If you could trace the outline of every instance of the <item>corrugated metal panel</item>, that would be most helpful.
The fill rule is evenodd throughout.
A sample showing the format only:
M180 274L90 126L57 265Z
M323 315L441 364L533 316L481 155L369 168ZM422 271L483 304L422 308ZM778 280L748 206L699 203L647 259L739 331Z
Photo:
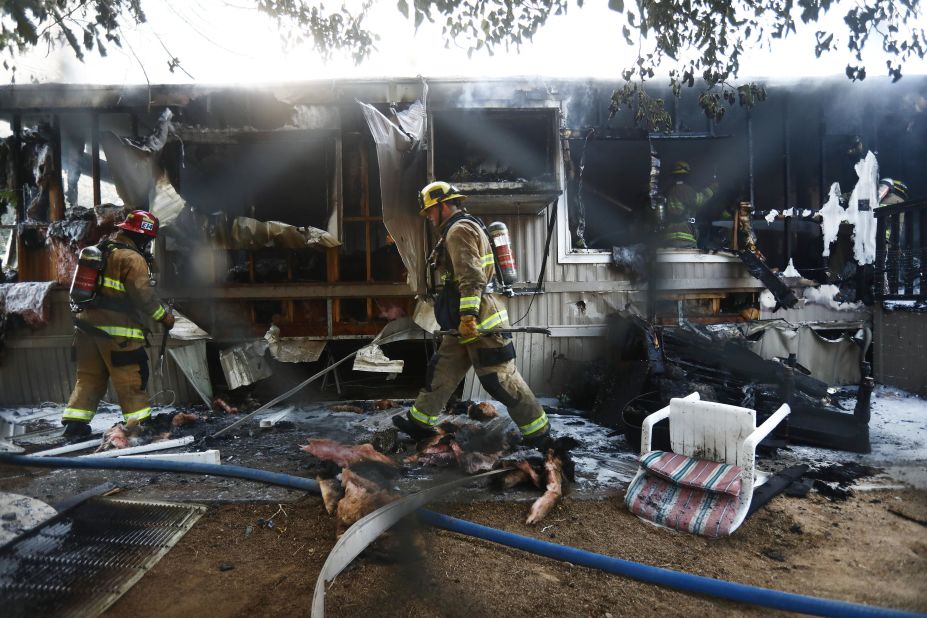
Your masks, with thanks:
M0 368L0 405L21 405L45 402L65 403L74 387L76 378L76 364L72 359L71 345L61 346L58 338L31 337L30 342L37 345L30 347L20 347L14 342L6 347L3 364ZM159 347L148 348L150 375L148 387L149 394L153 396L168 388L176 393L175 401L179 403L197 403L201 401L175 363L168 357L165 361L166 384L157 374ZM117 402L116 392L110 386L104 398L107 402ZM171 403L172 397L166 393L157 397L156 403ZM52 347L44 347L42 343L57 344Z
M25 328L12 331L7 336L0 373L0 405L20 405L47 402L65 403L74 387L76 380L76 364L72 358L73 328L65 290L54 290L49 297L50 311L48 324L34 331ZM196 403L201 400L169 356L164 363L168 387L176 392L176 401L180 403ZM148 351L151 374L147 390L152 396L165 389L160 376L155 375L160 346L158 341ZM108 401L117 402L116 395L111 386L104 398ZM171 402L171 397L167 394L157 398L156 403ZM180 342L171 342L171 346L184 344Z
M586 361L603 357L605 350L605 339L600 337L547 337L543 335L530 335L518 334L514 337L517 356L516 365L523 377L537 396L556 396L560 394L568 377L561 369L565 366L562 361L563 357L575 361ZM482 387L471 369L466 376L462 395L463 399L484 400L491 398ZM554 366L554 353L562 359Z

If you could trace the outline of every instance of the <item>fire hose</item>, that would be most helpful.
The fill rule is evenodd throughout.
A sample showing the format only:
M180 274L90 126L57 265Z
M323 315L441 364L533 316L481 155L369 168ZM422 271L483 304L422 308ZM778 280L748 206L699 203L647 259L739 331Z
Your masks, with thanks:
M420 521L446 530L489 541L538 555L587 567L678 590L746 604L820 616L848 617L867 616L911 617L920 615L907 611L809 596L696 575L626 560L499 530L417 507L415 512ZM55 457L37 458L19 455L0 454L0 464L40 467L152 471L233 477L318 493L320 488L314 480L286 474L251 468L216 464L182 463L157 460L84 459ZM415 500L417 493L400 501ZM366 516L373 518L377 511Z
M537 334L552 335L549 329L541 327L517 327L513 328L495 328L479 332L481 336L497 334L530 333ZM434 336L446 336L444 335L458 336L460 332L456 329L442 330L434 331Z

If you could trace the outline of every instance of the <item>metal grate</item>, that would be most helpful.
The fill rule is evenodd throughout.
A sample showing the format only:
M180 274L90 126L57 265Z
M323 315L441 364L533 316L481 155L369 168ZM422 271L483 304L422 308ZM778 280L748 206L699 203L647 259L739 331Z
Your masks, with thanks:
M107 609L155 564L192 526L206 509L201 506L94 498L58 516L0 548L0 606L6 618L34 616L96 616Z

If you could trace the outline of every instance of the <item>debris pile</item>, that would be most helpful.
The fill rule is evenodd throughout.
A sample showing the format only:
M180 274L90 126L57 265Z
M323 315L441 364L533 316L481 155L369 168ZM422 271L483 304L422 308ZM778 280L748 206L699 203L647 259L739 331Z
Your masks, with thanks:
M397 430L392 428L376 432L369 442L351 445L328 439L312 439L300 449L321 461L315 478L319 482L326 511L336 517L336 531L339 536L361 517L399 498L394 487L395 481L400 475L412 472L413 467L457 468L466 475L474 475L497 469L506 469L495 484L497 489L509 490L522 485L532 486L544 492L530 508L526 523L534 524L542 520L563 497L565 482L574 480L574 465L568 453L578 444L573 438L552 439L544 447L542 456L521 450L521 435L512 428L508 417L499 417L492 404L467 401L452 405L455 410L465 410L468 418L458 422L447 421L435 428L435 433L416 442L400 442Z
M180 436L182 428L188 428L199 423L201 419L200 415L192 412L179 411L175 412L158 414L142 425L137 419L116 423L104 432L100 446L96 449L97 453L113 450L130 448L168 440Z
M365 515L398 498L389 486L389 482L398 476L398 464L390 457L377 451L372 444L347 445L325 439L314 439L300 449L327 463L317 477L326 511L336 517L336 535L340 537L350 526Z
M839 391L807 374L794 358L767 360L753 352L742 332L736 328L706 327L686 322L679 327L655 329L645 321L629 313L622 312L611 317L610 334L619 357L611 359L607 379L600 388L595 414L601 422L623 428L630 444L639 444L641 423L646 416L666 405L669 399L697 392L705 400L756 409L759 424L783 403L788 403L792 411L783 430L778 430L770 445L784 445L784 438L794 442L862 452L869 452L868 413L870 389L861 387L857 390L854 410L845 410L840 404ZM655 431L655 448L668 448L666 429L658 425ZM870 380L867 369L863 369L863 384Z

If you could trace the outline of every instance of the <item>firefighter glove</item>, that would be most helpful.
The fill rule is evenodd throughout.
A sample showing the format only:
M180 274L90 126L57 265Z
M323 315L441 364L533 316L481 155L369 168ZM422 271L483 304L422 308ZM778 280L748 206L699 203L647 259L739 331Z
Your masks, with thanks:
M161 321L163 325L166 330L171 330L175 323L175 319L172 313L168 312L164 316Z
M459 322L458 331L461 338L469 339L479 337L479 332L477 326L477 320L476 316L470 315L462 315Z

